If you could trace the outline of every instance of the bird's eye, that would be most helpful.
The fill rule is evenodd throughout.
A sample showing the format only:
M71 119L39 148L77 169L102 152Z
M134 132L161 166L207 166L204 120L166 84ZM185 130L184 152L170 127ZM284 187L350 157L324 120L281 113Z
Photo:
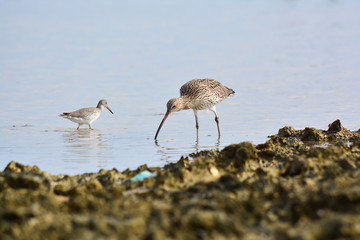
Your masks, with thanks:
M176 106L177 105L173 105L172 108L175 108Z

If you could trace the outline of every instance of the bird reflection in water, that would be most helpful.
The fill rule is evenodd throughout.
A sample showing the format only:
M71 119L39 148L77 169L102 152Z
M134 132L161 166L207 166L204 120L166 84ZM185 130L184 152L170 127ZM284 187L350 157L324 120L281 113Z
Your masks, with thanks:
M103 167L107 161L107 157L106 153L110 146L103 141L103 135L95 130L91 131L90 129L82 129L79 131L68 131L63 133L64 147L64 157L65 161L69 162L80 163L96 163L100 164L96 167Z
M197 138L194 145L186 146L181 147L177 145L173 147L169 146L171 142L167 142L168 146L163 145L158 143L160 142L158 141L154 141L156 146L158 147L157 154L161 156L161 161L165 163L165 164L170 163L174 163L178 161L179 160L178 156L181 154L185 157L190 155L191 154L195 154L199 152L200 151L213 149L214 150L220 150L221 146L220 145L220 139L219 137L213 146L203 146L199 145L199 139Z

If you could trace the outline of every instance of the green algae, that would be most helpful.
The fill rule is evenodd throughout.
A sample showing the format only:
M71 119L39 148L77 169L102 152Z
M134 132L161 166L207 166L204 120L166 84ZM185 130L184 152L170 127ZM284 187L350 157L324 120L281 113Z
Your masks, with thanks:
M35 166L25 166L12 161L0 175L0 239L357 239L360 235L360 131L348 131L338 120L329 125L328 131L311 128L297 130L288 126L281 129L265 143L256 145L249 142L229 145L220 151L210 150L192 154L191 158L183 157L176 163L169 164L161 168L150 168L146 165L139 166L136 170L127 170L120 172L115 169L83 174L75 176L53 175L41 171ZM143 171L149 171L157 175L135 182L130 179Z

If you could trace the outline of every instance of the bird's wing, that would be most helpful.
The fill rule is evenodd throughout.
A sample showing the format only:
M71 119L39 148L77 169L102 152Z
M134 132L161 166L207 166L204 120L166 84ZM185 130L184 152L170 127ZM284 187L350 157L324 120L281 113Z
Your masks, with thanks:
M69 116L75 118L84 117L90 115L94 112L95 108L96 107L91 107L87 108L83 108L69 113Z
M191 96L195 97L202 93L207 92L211 92L218 93L222 91L223 91L224 86L219 82L213 79L194 79L184 84L180 89L180 96Z

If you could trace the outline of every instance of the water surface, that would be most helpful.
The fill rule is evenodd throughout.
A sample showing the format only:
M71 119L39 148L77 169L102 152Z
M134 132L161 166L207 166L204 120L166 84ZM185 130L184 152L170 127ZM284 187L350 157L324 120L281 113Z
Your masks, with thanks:
M278 128L288 125L298 128L309 126L325 129L330 122L339 118L345 127L351 130L359 129L359 96L360 16L360 2L356 1L251 1L105 1L75 1L71 2L55 1L0 1L0 170L11 160L25 164L38 165L41 169L54 174L74 174L97 171L101 168L122 170L144 164L159 166L178 160L180 156L204 149L220 149L229 144L245 141L256 143L264 142L267 136L276 133ZM192 111L183 111L170 116L160 132L158 144L153 141L153 137L166 109L166 103L170 98L178 96L181 85L192 78L214 78L236 91L236 95L217 105L222 135L221 142L217 142L217 131L213 113L209 111L199 111L200 130L199 143L196 143L195 121ZM93 125L94 130L90 131L84 126L80 131L76 131L77 124L57 116L61 113L95 105L102 98L107 99L114 116L106 110Z

